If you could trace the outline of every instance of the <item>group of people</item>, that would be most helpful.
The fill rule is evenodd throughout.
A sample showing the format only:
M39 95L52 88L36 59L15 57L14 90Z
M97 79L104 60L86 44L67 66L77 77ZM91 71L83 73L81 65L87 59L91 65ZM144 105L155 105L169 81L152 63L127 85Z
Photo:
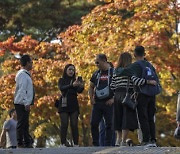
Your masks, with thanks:
M142 89L148 85L151 87L158 87L159 81L155 69L145 58L145 50L143 46L137 46L134 51L134 55L137 61L133 63L131 54L127 52L122 53L119 58L117 68L112 67L112 63L108 62L107 58L105 54L99 54L96 56L95 63L97 67L97 71L94 72L90 80L89 91L89 96L92 106L91 123L91 130L93 146L126 146L127 142L128 132L139 129L142 134L140 145L156 146L155 123L155 113L156 109L155 102L155 95L160 92L151 94L152 89L150 87L150 95L143 93ZM67 146L67 142L66 140L69 118L72 132L73 142L73 146L78 146L78 119L79 109L77 95L83 91L84 87L84 82L81 77L76 77L75 65L69 64L65 66L62 78L59 79L58 85L62 95L61 96L58 106L58 110L60 114L61 124L61 140L62 146ZM134 110L122 103L127 93L137 102L137 106ZM153 78L147 78L143 75L144 71L144 68L147 69L147 73L156 76Z
M155 111L156 113L155 98L156 94L150 95L145 94L142 90L147 84L155 87L160 84L154 68L145 58L145 50L143 46L136 46L134 53L137 62L132 63L132 57L130 53L126 52L122 53L119 58L118 63L116 68L113 68L112 64L108 62L107 58L105 54L99 54L96 56L95 63L97 67L97 71L94 72L90 80L89 91L89 97L92 105L91 128L93 146L98 146L102 145L107 146L112 146L114 141L116 146L126 146L127 144L126 140L129 131L134 131L140 129L142 133L142 138L141 145L156 146L155 123ZM35 93L31 76L30 71L32 68L32 61L29 55L23 55L20 60L22 68L18 72L15 79L16 83L16 86L14 102L15 109L11 113L10 111L11 123L15 126L16 113L17 115L17 126L16 130L17 142L14 141L6 146L10 148L32 148L32 143L29 136L29 121L30 105L33 105ZM56 105L57 106L61 121L60 129L61 143L62 146L67 146L67 134L69 119L70 123L73 141L73 146L79 146L79 141L78 126L79 106L77 96L80 93L84 91L84 82L81 76L76 77L76 70L74 64L69 64L65 66L63 74L58 82L58 86L61 93L61 96ZM131 99L133 99L137 102L137 106L134 110L122 103L128 92ZM153 74L157 77L150 79L143 77L144 70L143 66L148 69L148 74ZM8 124L5 124L3 128L4 131L1 135L1 145L3 142L4 133L8 131ZM102 134L98 135L102 130L104 135L104 139L102 139Z
M106 55L102 54L97 55L95 62L98 68L98 70L93 75L90 81L90 87L89 92L91 104L93 105L91 121L91 128L93 143L94 146L100 146L98 141L99 137L99 124L103 116L105 120L106 130L105 145L110 147L111 143L113 128L116 132L116 145L120 145L123 146L127 145L126 141L127 137L129 131L133 131L139 128L142 132L142 137L141 145L156 146L155 127L155 123L154 119L156 107L155 106L155 95L151 96L146 95L140 92L140 88L147 84L155 86L159 83L155 79L149 80L142 78L143 69L139 63L139 60L143 62L145 66L150 64L145 59L145 51L143 46L137 46L134 51L134 55L137 61L132 64L132 58L129 52L125 52L120 55L117 67L114 69L109 67ZM136 95L137 106L137 110L134 110L125 105L121 104L126 95L127 87L128 85L128 92L131 96ZM108 97L101 97L98 92L102 92L102 95L108 93ZM107 93L107 88L109 85L109 90ZM155 71L154 67L153 69L154 73ZM113 71L111 74L111 69Z

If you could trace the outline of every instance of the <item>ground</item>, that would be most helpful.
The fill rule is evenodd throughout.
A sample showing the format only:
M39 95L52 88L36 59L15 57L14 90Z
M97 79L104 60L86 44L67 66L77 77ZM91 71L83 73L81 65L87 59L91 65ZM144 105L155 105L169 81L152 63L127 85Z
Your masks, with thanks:
M180 154L180 147L157 147L153 148L141 147L61 147L59 148L47 148L21 149L0 149L0 154L117 154L115 153L120 154Z

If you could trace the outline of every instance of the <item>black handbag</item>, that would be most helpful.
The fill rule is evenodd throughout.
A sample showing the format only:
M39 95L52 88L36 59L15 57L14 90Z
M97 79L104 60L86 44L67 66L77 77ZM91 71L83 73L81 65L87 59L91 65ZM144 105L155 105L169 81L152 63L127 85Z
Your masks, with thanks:
M136 88L133 88L134 92L131 96L129 93L129 85L130 79L128 79L128 82L126 88L126 94L122 102L122 104L128 107L133 110L135 110L137 106L138 102L137 104L136 96L137 98L136 93L134 89Z

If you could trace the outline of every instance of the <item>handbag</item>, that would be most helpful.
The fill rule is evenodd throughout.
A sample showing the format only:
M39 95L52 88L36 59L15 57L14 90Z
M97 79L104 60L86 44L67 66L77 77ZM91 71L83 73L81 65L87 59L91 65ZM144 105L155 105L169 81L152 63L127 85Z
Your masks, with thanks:
M64 96L62 96L62 102L61 107L67 107L67 94Z
M108 97L109 95L109 86L106 86L106 87L100 90L96 90L96 95L98 98L99 99L103 99Z
M95 92L98 99L103 99L109 97L110 92L109 85L110 80L109 82L110 78L109 80L110 76L110 69L108 69L108 83L106 87L104 88L99 90L98 87L99 87L100 77L101 71L98 76L98 80Z
M122 102L122 104L130 108L130 109L135 110L137 106L137 103L138 105L135 95L136 95L135 91L131 96L129 93L129 84L130 80L128 77L128 82L126 88L126 94ZM133 89L134 91L134 88Z
M61 98L61 107L67 107L67 97L69 90L69 88L65 94L64 96L62 93ZM71 85L73 81L71 79L70 84Z

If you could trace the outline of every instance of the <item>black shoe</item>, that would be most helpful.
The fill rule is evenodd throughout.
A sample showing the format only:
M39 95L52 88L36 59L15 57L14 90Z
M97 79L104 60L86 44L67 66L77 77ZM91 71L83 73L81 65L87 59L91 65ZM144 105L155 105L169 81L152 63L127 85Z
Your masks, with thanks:
M23 143L22 145L18 145L17 148L24 148L24 147Z
M24 148L33 148L32 144L27 144L29 145L25 145Z
M139 145L142 146L146 146L150 143L148 142L143 142Z

